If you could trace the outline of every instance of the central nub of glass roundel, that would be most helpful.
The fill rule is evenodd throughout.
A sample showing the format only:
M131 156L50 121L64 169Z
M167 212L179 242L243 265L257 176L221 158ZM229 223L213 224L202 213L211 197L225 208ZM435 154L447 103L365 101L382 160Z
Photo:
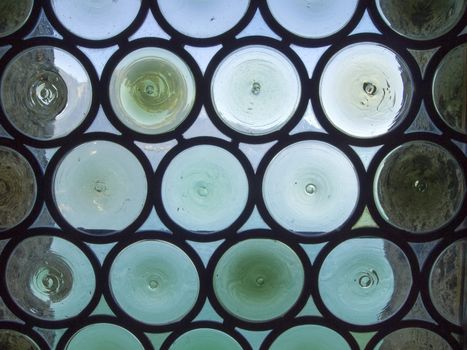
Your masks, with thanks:
M105 182L98 180L97 180L94 185L94 190L99 193L102 194L106 192L107 188Z
M149 279L148 284L150 289L153 290L157 289L159 287L159 283L157 279L157 278L154 277Z
M61 283L60 278L56 273L53 273L56 271L45 271L46 275L42 277L41 281L44 293L53 293L58 291L60 287Z
M428 186L426 182L422 180L416 180L414 183L414 185L415 189L419 192L424 192L426 191Z
M264 285L265 281L265 280L262 276L258 276L256 279L256 281L255 281L257 286L260 287Z
M311 195L313 195L316 191L317 190L315 185L311 183L310 183L305 186L305 190L306 194Z
M207 185L205 184L199 184L197 188L197 194L201 197L207 197L209 193L209 190Z
M377 90L376 86L373 84L369 82L366 82L363 84L363 88L366 93L371 96L375 95Z
M44 265L38 268L33 277L33 287L37 293L45 295L53 302L59 302L65 299L69 294L71 290L73 282L73 278L72 273L67 264L54 258L50 264L47 260ZM57 266L51 266L52 264Z
M37 76L32 77L30 82L26 82L30 85L29 92L29 100L30 108L42 116L52 120L67 106L67 87L65 82L59 74L55 72L45 70Z
M167 81L166 77L158 73L148 73L138 78L132 85L130 92L136 102L140 107L148 112L154 113L160 111L161 105L167 102L174 92L171 91L169 82ZM171 73L168 73L170 78Z
M261 85L260 83L255 81L256 82L253 82L251 90L252 94L257 95L259 95L261 91Z
M360 273L355 280L358 284L360 287L365 289L370 287L375 286L379 283L379 278L377 273L374 269L369 271Z

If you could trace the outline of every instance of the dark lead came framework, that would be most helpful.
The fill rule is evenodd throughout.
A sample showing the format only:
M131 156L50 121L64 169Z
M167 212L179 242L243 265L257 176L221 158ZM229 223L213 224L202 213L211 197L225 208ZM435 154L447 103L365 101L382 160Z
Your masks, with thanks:
M0 9L0 349L42 349L156 349L173 350L416 349L459 350L465 348L466 314L466 212L467 48L465 0L408 1L386 0L202 0L3 0Z

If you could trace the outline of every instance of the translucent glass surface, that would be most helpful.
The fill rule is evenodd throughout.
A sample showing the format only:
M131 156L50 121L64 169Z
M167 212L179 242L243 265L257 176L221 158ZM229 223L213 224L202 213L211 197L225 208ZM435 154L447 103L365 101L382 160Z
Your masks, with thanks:
M211 98L217 114L226 125L238 132L248 135L264 135L278 130L286 124L296 111L301 96L301 84L298 73L291 61L283 54L274 48L262 45L251 45L237 49L224 58L217 68L213 76L211 86Z
M289 247L280 241L268 239L249 239L240 242L228 249L219 260L214 270L213 281L214 290L216 298L227 312L240 319L251 322L263 322L273 320L285 314L294 305L303 289L304 277L304 268L296 253Z
M340 334L333 330L323 326L309 324L311 325L301 325L290 328L278 336L269 349L272 350L301 350L305 349L310 350L349 350L351 349L349 345L346 341Z
M451 50L441 61L436 71L433 83L433 96L435 107L445 123L454 130L467 135L467 83L465 78L467 74L467 44L462 44Z
M28 336L19 332L12 330L4 329L0 329L0 348L3 350L41 350L37 344Z
M110 38L119 34L127 28L133 21L137 15L141 6L141 0L82 0L78 1L72 0L52 0L51 2L54 13L64 27L74 34L85 39L94 40L101 40Z
M90 303L96 284L93 267L84 253L76 246L70 242L61 238L52 236L35 236L24 240L14 249L8 261L6 271L6 280L8 291L17 304L26 312L38 318L49 320L61 320L76 316Z
M101 323L96 323L83 328L73 335L65 347L66 350L125 350L144 350L144 348L140 341L129 331L122 327L113 324Z
M0 350L170 350L458 350L462 347L466 257L464 237L467 183L465 172L467 28L466 0L0 0L0 272ZM59 248L56 236L68 244ZM74 299L75 289L84 299ZM76 283L86 273L84 284Z
M109 277L110 288L113 296L121 308L132 317L147 324L158 325L173 323L183 318L193 307L198 297L200 286L198 272L191 260L181 249L171 243L157 240L145 240L131 244L119 253L112 265Z
M408 296L412 283L410 264L401 249L391 242L383 239L373 238L358 238L348 240L335 247L325 259L319 273L319 293L327 308L337 317L349 323L360 325L368 325L383 321L394 315L400 308Z
M310 141L297 142L282 149L272 160L267 167L263 181L262 192L266 208L274 219L282 226L289 230L299 232L327 232L336 229L346 221L353 211L359 196L359 180L354 166L344 153L330 144L320 141Z
M465 180L462 168L449 151L434 143L420 140L406 143L396 148L383 159L376 172L373 189L377 208L384 219L392 225L411 232L422 233L438 229L449 223L460 210L466 190Z
M173 28L184 35L196 38L207 38L220 35L232 29L241 19L245 14L251 1L247 0L236 0L234 5L228 0L152 0L157 1L162 14Z
M25 23L28 19L32 11L33 5L33 0L2 0L0 3L0 38L7 36L12 34L21 28Z
M391 333L385 337L383 339L375 348L381 350L392 350L396 349L411 350L424 350L428 349L445 350L450 350L452 349L448 343L440 336L433 332L422 328L403 328Z
M111 105L117 116L126 126L138 132L146 134L158 134L173 130L187 117L194 103L196 91L195 81L192 72L185 62L177 55L165 49L154 47L147 47L131 52L121 60L112 73L109 89L109 94Z
M436 260L430 274L430 296L433 303L438 312L446 319L452 323L461 326L462 320L462 304L465 297L464 285L465 261L467 250L467 239L457 241L446 248Z
M400 123L407 114L413 92L412 81L409 69L401 57L387 47L374 43L364 42L345 47L335 54L326 65L322 74L319 86L321 104L327 117L332 124L343 133L359 138L370 138L382 135L390 131Z
M397 33L410 39L419 40L428 40L436 38L446 33L454 27L461 19L465 11L466 0L433 0L435 1L417 0L408 1L402 0L376 0L378 10L383 19L389 27Z
M314 38L312 39L322 38L334 34L343 28L351 19L357 7L358 0L295 0L267 0L268 6L276 21L293 34L305 38Z
M22 133L32 138L40 140L48 140L66 136L80 125L89 112L92 100L92 88L88 74L78 59L62 49L52 46L35 46L21 52L9 62L2 76L1 85L1 96L2 106L6 116L13 126Z
M21 223L30 213L36 200L37 188L37 184L33 170L27 160L18 152L8 147L0 146L0 231L9 229Z
M219 330L207 328L199 328L186 332L176 339L169 349L172 350L219 350L219 349L226 350L242 350L242 348L236 340L229 335Z
M88 142L80 145L69 152L58 165L53 180L53 193L56 205L63 216L71 225L82 230L94 230L117 231L126 228L140 215L146 200L148 186L145 173L137 158L124 147L112 142L100 140Z
M164 207L171 219L184 228L193 231L217 231L227 228L237 219L244 209L248 198L249 185L244 169L236 157L223 148L211 145L199 145L188 148L180 153L171 161L163 175L161 193Z

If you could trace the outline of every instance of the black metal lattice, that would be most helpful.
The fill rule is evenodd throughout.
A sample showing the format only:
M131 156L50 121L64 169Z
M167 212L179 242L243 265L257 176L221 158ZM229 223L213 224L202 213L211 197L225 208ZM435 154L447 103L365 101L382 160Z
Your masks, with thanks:
M140 11L130 26L115 37L98 41L83 39L68 31L55 16L50 0L35 1L30 18L20 30L0 40L4 54L0 60L0 76L11 59L21 51L36 45L52 45L71 53L82 63L90 78L93 91L92 105L85 120L67 136L52 140L40 141L27 136L17 130L0 110L0 145L10 147L25 157L34 170L38 189L36 202L30 214L18 225L0 233L1 242L4 246L0 256L0 296L13 317L5 315L0 324L0 329L16 330L29 336L43 349L54 347L45 340L53 333L57 349L63 349L74 333L86 325L101 322L118 324L131 331L148 350L153 348L150 339L161 337L162 349L167 349L178 336L188 330L204 327L222 330L237 340L245 350L257 347L251 340L255 331L261 339L261 349L267 349L279 334L295 325L308 324L323 325L339 333L353 350L360 348L351 332L374 333L365 349L373 349L384 336L397 329L411 327L428 329L441 336L454 349L461 349L463 329L443 318L432 303L429 292L430 271L436 259L450 244L466 237L465 220L466 205L465 197L459 214L445 226L432 232L421 234L410 233L390 225L377 210L372 192L372 185L376 169L384 157L397 146L411 140L428 140L447 148L465 170L466 136L445 126L434 106L431 88L436 69L442 58L454 47L467 42L467 35L463 33L466 21L465 12L459 23L445 35L433 40L418 41L405 38L393 32L380 17L374 1L360 0L352 18L338 33L319 39L304 39L292 34L276 22L264 0L252 0L245 15L232 29L221 35L205 39L189 37L177 32L163 16L156 1L143 0ZM337 230L320 234L299 234L291 232L275 221L268 212L261 192L262 180L267 166L280 149L301 140L321 140L334 145L349 158L356 170L360 185L358 201L351 216ZM388 46L403 58L412 73L414 92L408 114L398 126L383 136L367 139L353 138L335 129L326 117L320 102L319 79L329 58L343 47L358 42L375 42ZM85 232L72 226L63 218L54 201L52 187L54 173L60 161L74 147L90 140L110 140L128 149L142 163L148 183L148 193L144 207L137 219L123 230L116 232ZM394 243L401 249L410 263L413 282L407 299L396 313L384 321L371 325L354 325L340 319L330 312L319 295L318 272L324 260L334 247L350 238L364 236L382 238ZM285 126L278 131L263 136L248 136L230 129L218 118L210 97L210 85L215 69L224 58L235 49L250 44L266 45L277 49L286 55L298 71L302 87L298 108ZM254 237L269 238L284 242L298 255L305 269L304 287L295 305L282 317L269 322L255 323L241 320L226 312L217 300L211 284L216 262L225 251L239 241ZM199 296L192 310L180 321L165 325L148 325L133 319L114 300L108 283L110 267L117 254L129 245L141 239L158 239L176 244L190 257L199 273L200 281ZM244 168L249 184L248 200L241 215L226 229L209 234L190 231L174 222L165 210L160 192L162 176L173 158L188 147L201 144L216 145L231 152ZM146 135L133 131L120 122L110 104L108 93L111 73L120 59L133 50L147 46L162 47L182 57L193 73L196 84L196 100L190 113L183 123L173 131L158 135ZM75 317L57 321L39 319L25 312L8 293L6 277L7 262L15 247L25 239L39 235L53 235L70 241L82 250L93 266L96 278L96 288L90 303ZM155 21L171 39L135 36L146 21ZM309 77L306 61L299 54L301 50L319 49L323 52ZM415 49L429 52L436 48L424 72L412 53ZM269 29L243 37L241 33L250 23L263 20ZM203 74L200 62L191 52L209 50L215 52ZM95 65L96 57L110 46L115 50L106 61L100 75ZM315 129L301 121L310 107L322 129ZM145 146L168 145L162 157L148 156ZM368 15L367 21L374 23L374 33L359 32L357 25ZM114 315L93 313L103 296ZM421 301L429 316L425 319L413 317L411 311ZM217 314L216 319L203 319L203 307L208 301ZM48 149L53 155L47 164L40 164L37 153ZM319 313L309 314L301 312L311 297ZM367 167L362 160L362 147L374 153ZM109 255L98 258L94 247L108 245ZM428 127L420 127L416 118L424 118L421 107L426 107ZM200 246L213 251L207 262L201 259ZM42 227L40 219L49 214L55 224ZM361 217L375 220L371 227L361 227ZM311 260L306 247L318 247L316 258ZM199 123L200 115L206 115L206 129ZM421 246L429 248L426 258L419 253ZM250 153L260 160L256 167ZM52 32L39 29L47 24ZM250 152L245 152L244 147L251 147Z

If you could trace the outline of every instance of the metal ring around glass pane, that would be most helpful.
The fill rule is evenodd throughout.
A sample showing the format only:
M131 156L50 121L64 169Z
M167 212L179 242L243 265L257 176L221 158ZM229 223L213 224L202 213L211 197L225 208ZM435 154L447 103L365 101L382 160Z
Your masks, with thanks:
M0 349L151 349L174 350L183 348L249 350L290 349L313 346L334 349L366 350L411 348L462 349L465 238L466 185L465 0L427 1L374 0L246 0L236 1L152 0L2 1L0 7Z

